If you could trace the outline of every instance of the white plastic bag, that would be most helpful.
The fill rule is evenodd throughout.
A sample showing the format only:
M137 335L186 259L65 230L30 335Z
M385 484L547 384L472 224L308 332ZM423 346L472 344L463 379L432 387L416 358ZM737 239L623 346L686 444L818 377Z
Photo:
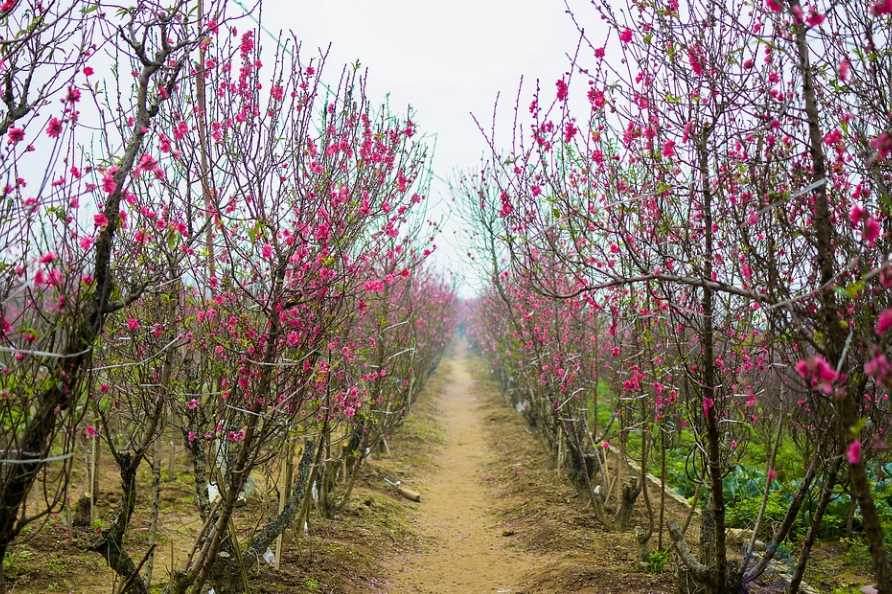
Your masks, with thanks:
M275 566L276 557L272 550L268 547L263 555L263 559L267 564L271 566Z
M219 498L220 494L219 490L216 484L209 482L207 486L207 491L209 503L213 503Z

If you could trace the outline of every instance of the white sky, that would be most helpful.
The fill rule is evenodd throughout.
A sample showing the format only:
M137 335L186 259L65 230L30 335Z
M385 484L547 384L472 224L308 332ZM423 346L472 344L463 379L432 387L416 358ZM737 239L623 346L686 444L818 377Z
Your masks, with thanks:
M379 103L389 92L391 109L399 113L410 103L416 111L415 120L423 134L436 135L435 180L430 194L433 215L445 217L444 231L438 240L437 266L467 278L469 270L461 243L461 221L447 216L451 210L446 182L456 169L475 170L486 146L470 115L471 111L488 124L496 94L501 91L502 133L509 134L513 103L521 74L528 89L522 104L526 107L535 78L541 78L543 89L553 97L555 80L567 69L566 53L574 49L578 35L560 0L316 0L262 0L262 22L270 30L293 29L308 52L332 43L331 57L326 70L330 77L339 73L341 64L358 60L369 69L370 99ZM571 4L587 25L598 25L590 3L574 0ZM472 295L476 286L472 278L459 283L460 295ZM596 40L599 36L589 29L588 34Z

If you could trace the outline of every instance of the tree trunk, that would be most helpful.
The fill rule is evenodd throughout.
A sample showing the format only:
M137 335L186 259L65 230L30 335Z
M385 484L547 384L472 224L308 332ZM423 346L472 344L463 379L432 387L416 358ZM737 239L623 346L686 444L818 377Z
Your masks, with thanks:
M616 526L618 530L623 530L628 529L631 523L631 519L637 497L641 493L642 487L637 479L633 477L621 487L620 505L616 517Z

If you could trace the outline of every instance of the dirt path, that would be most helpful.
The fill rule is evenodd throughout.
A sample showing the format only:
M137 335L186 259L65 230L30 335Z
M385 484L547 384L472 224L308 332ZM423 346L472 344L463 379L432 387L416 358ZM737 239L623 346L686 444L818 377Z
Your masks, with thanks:
M421 485L423 499L415 519L417 531L427 545L424 551L396 561L389 591L395 593L516 593L522 576L542 562L542 556L523 551L512 545L512 539L503 535L496 513L495 500L497 496L487 477L487 469L499 456L490 443L491 435L486 432L486 417L479 411L483 405L481 392L472 375L465 346L461 343L442 364L446 373L438 404L445 436L445 445L435 456L435 466Z

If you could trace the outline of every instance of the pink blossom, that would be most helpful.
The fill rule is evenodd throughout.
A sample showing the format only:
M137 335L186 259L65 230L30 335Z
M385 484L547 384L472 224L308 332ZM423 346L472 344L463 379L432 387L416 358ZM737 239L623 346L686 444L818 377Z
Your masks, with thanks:
M93 68L89 66L85 66L83 69L83 74L88 77L93 75L94 74L94 70Z
M599 109L603 108L606 102L604 93L600 90L593 87L588 90L587 96L591 104L595 107Z
M836 371L822 355L817 355L808 360L800 360L795 366L796 372L804 379L808 380L811 387L819 390L826 395L830 395L833 390L833 383L839 379L839 375Z
M892 154L892 133L888 132L884 132L869 141L869 145L876 152L875 159L878 160L884 160Z
M849 220L852 227L857 227L860 222L868 215L865 209L859 205L855 204L851 208L849 212Z
M81 91L77 87L71 86L73 87L69 87L65 102L74 104L80 101L81 95Z
M821 381L829 382L836 381L838 374L828 362L826 359L820 356L816 356L814 360L816 375Z
M25 139L25 132L23 128L19 127L11 127L8 131L8 139L7 143L13 145L17 144Z
M661 152L663 157L670 158L674 155L675 149L675 142L671 140L666 140L663 144Z
M782 5L780 0L765 0L765 5L768 10L772 12L779 13L782 9Z
M849 445L847 449L847 458L849 463L853 465L858 464L861 460L861 448L862 450L861 442L855 438Z
M689 63L694 74L698 76L702 76L703 72L703 67L698 53L695 48L687 48L687 54Z
M149 172L153 173L159 179L163 177L163 171L160 167L157 160L152 156L148 154L144 154L139 160L135 169L135 174L138 175Z
M117 187L115 177L119 169L117 166L112 166L105 171L102 180L102 190L108 194L113 193Z
M384 290L385 285L382 280L369 280L364 283L364 288L366 292L373 293L380 292Z
M138 320L134 318L129 318L127 321L127 325L128 329L132 332L137 330L140 326L140 324Z
M620 41L625 44L631 42L633 34L630 28L626 27L620 34L619 37Z
M880 352L864 364L864 370L866 374L880 381L884 381L889 376L892 371L892 365L884 353Z
M500 216L504 218L511 215L514 209L511 203L507 192L503 191L500 194L501 207L499 213Z
M254 37L254 32L249 30L242 35L240 46L240 52L243 57L247 57L253 50L255 46Z
M820 26L825 20L825 16L817 11L814 7L810 7L808 17L806 21L809 26L814 27Z
M193 398L186 405L188 410L195 410L199 407L199 403L197 399Z
M770 482L774 482L777 478L778 474L775 468L770 468L768 471L767 476L767 480Z
M708 416L710 412L713 408L715 403L714 399L708 397L704 397L702 402L702 406L704 414Z
M46 131L47 135L51 138L57 138L61 135L62 131L62 123L59 119L55 117L51 117L47 125Z
M564 141L568 143L572 141L578 130L573 121L571 120L566 123L565 128L564 137Z
M93 218L94 224L96 227L103 228L107 226L109 222L108 217L103 213L96 213Z
M866 242L871 246L873 246L880 235L881 231L880 223L874 217L870 217L864 224L863 237Z
M824 144L831 146L835 145L842 140L842 132L837 128L833 128L835 129L829 131L824 135L823 140Z
M892 0L877 0L871 8L871 13L875 16L888 15L892 15Z
M889 308L880 313L876 321L875 328L876 333L880 336L883 336L892 326L892 308Z
M565 80L561 79L556 81L557 95L557 99L560 101L566 101L568 97L568 86Z
M189 129L188 124L184 121L180 121L174 128L173 132L175 140L180 140L184 138L188 133Z
M850 70L850 63L847 58L843 58L839 64L838 69L838 75L841 82L846 82L848 78Z
M88 439L92 439L96 437L97 437L98 433L97 429L91 424L88 424L85 430L85 434Z

